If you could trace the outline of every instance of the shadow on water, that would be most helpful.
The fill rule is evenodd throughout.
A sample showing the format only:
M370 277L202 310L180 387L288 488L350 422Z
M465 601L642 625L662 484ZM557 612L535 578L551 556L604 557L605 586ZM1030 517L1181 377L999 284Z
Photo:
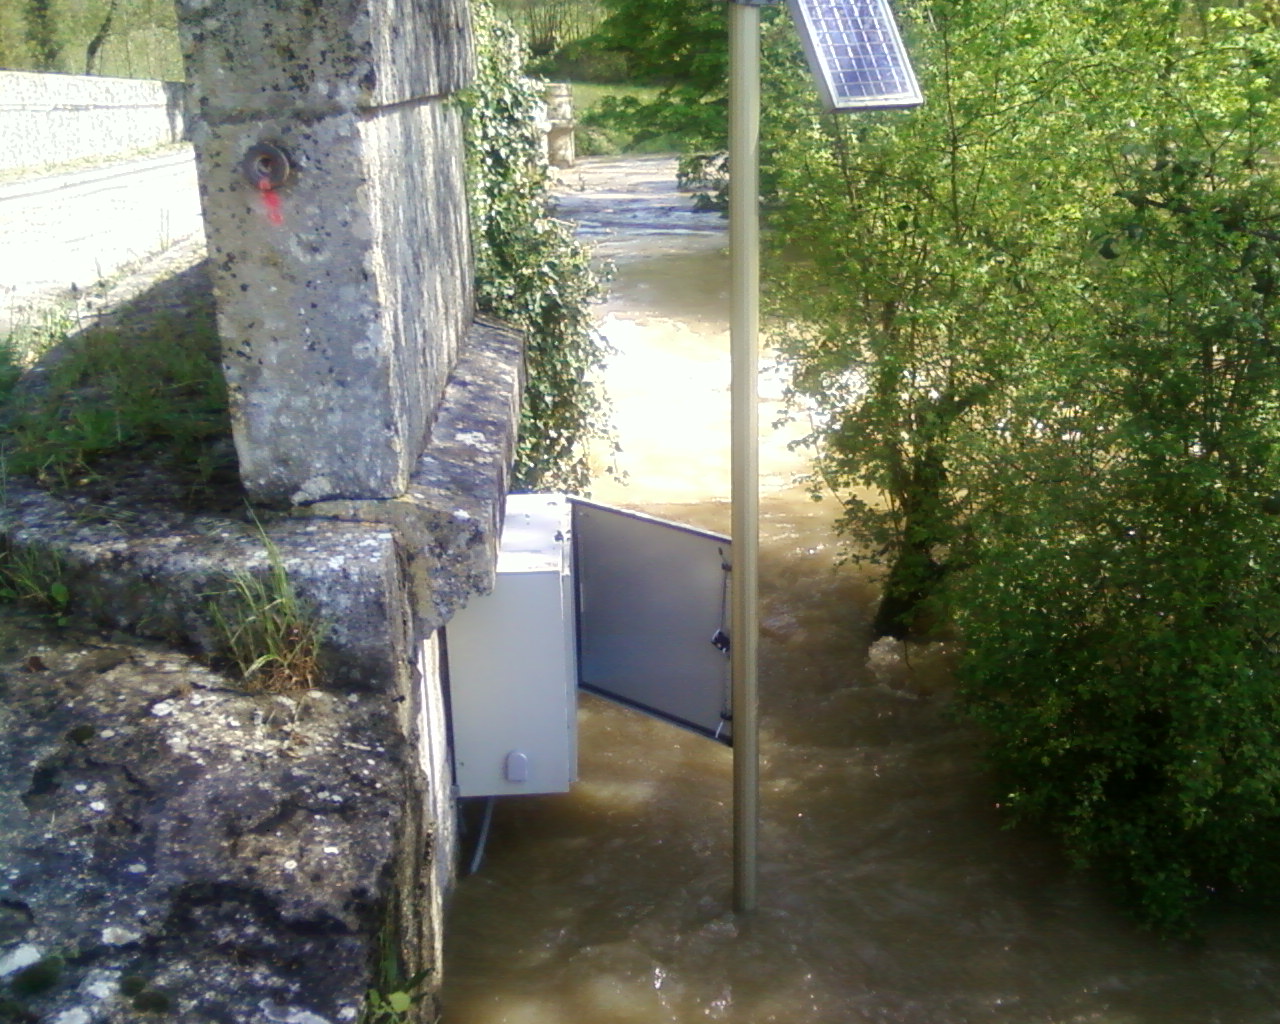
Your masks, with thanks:
M450 916L445 983L447 1024L689 1024L694 1021L913 1024L1260 1024L1280 1021L1280 940L1271 917L1243 912L1222 916L1197 946L1164 943L1130 925L1089 878L1071 872L1047 837L1003 828L991 782L981 770L977 737L949 714L951 654L944 648L868 644L876 587L860 568L836 565L831 504L814 504L788 480L793 464L772 467L762 505L762 817L760 910L744 920L731 914L730 753L711 742L590 697L580 700L580 782L564 796L518 798L499 803L484 868L460 884ZM649 424L643 440L622 438L633 454L631 485L603 483L599 498L722 532L728 525L727 478L708 467L728 456L717 442L703 457L685 458L695 431L719 430L724 384L706 378L724 339L703 324L690 331L658 298L648 310L626 293L601 313L634 342L620 361L628 368L615 395L624 421ZM654 405L653 382L681 372L678 353L704 378L702 399ZM646 350L662 359L648 374L639 368ZM775 462L787 448L765 444Z

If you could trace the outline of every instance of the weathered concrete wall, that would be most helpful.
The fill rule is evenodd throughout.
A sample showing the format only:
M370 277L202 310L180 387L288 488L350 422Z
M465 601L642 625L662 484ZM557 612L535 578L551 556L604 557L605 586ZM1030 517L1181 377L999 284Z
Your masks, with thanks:
M460 112L447 98L471 80L469 24L463 0L339 0L323 4L263 3L258 0L180 0L178 7L193 101L193 129L242 478L253 499L267 504L301 504L327 498L392 498L404 492L472 312ZM270 197L245 177L241 165L251 147L266 142L286 152L293 172Z
M74 947L56 984L31 996L26 1008L48 1020L125 1024L139 1020L127 980L142 977L185 1024L335 1024L352 1019L382 957L399 959L405 977L427 971L411 1021L436 1020L445 904L456 866L456 843L439 628L471 594L491 588L522 385L520 338L496 324L472 325L406 493L394 501L332 502L265 519L263 526L299 594L329 626L323 656L327 678L323 692L287 699L250 695L181 655L148 653L123 639L49 665L0 658L0 812L0 944L0 978ZM186 513L152 506L127 492L91 510L21 479L9 479L0 509L0 541L9 551L57 558L70 595L69 610L117 630L156 636L212 653L218 646L208 602L238 570L266 573L269 563L259 526L241 516Z
M439 630L470 595L491 588L523 386L520 339L505 326L474 321L459 108L448 100L471 77L465 0L177 0L195 114L192 126L241 480L259 508L257 519L156 509L120 490L93 511L26 481L8 481L0 513L0 540L14 556L56 557L69 594L68 609L113 627L216 649L208 599L237 571L267 572L264 529L297 591L329 626L323 656L327 685L284 731L272 702L199 679L156 701L154 680L116 678L72 701L73 718L42 728L41 708L67 705L55 679L10 736L0 731L0 769L37 799L0 802L31 847L7 867L31 898L0 903L0 970L74 931L83 948L60 985L35 999L40 1015L67 1024L122 1024L137 1018L121 974L139 957L189 1024L335 1024L356 1019L361 992L384 985L377 967L396 960L404 978L424 970L423 1001L407 1017L416 1024L437 1020L443 909L455 867L455 832ZM287 154L289 174L260 179L245 158L265 144ZM88 838L62 861L73 869L77 895L70 897L43 870L77 834ZM129 742L78 749L142 719L131 735L159 766L135 770ZM333 819L325 800L357 801L364 791L372 804ZM66 915L108 893L79 925ZM17 906L20 919L5 933L4 910Z
M43 168L90 158L130 154L158 146L180 142L185 136L184 83L12 71L0 71L0 138L5 139L0 151L0 171Z

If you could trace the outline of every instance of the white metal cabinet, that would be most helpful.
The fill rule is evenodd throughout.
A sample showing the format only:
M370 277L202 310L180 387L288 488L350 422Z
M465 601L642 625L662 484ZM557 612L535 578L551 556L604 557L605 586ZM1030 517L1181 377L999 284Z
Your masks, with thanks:
M561 495L512 495L508 500L494 592L473 599L447 624L446 637L456 785L459 797L567 792L576 776L576 665L574 611L569 542L570 503Z
M474 598L449 622L446 632L455 784L461 797L566 792L576 777L576 693L581 688L725 743L732 741L729 681L727 602L731 547L727 537L640 514L557 495L521 494L508 497L494 592Z

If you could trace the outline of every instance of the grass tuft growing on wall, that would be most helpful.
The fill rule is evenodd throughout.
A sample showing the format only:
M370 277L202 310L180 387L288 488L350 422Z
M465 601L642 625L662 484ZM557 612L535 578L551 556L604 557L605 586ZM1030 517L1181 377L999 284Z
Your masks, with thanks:
M313 609L298 596L276 545L263 535L268 555L269 568L265 576L239 570L231 576L229 589L214 596L210 610L225 651L238 670L247 688L253 692L283 694L300 692L315 688L321 680L319 653L327 628Z

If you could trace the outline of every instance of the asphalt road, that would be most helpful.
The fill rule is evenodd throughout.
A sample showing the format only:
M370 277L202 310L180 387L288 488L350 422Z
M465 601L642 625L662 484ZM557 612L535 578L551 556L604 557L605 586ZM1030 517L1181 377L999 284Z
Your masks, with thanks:
M56 303L72 286L84 290L109 279L136 262L203 234L194 159L189 146L157 156L0 184L0 338L14 325L38 317L38 309Z

